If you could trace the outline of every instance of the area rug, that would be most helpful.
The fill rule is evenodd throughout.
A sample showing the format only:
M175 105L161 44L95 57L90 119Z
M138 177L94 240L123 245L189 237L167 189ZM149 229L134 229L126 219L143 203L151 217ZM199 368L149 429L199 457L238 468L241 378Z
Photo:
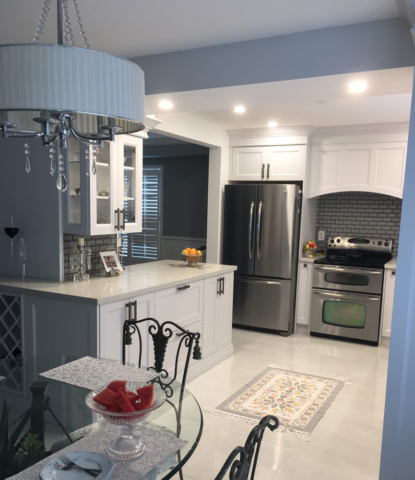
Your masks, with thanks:
M243 387L216 408L216 412L224 416L251 420L256 422L266 415L274 415L279 419L282 429L306 434L310 434L318 422L322 418L333 401L345 384L344 380L288 370L269 366Z

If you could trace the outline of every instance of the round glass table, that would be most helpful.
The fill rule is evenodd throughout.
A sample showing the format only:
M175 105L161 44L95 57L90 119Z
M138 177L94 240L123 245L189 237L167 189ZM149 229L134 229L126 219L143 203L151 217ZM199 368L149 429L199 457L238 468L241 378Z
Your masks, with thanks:
M43 377L38 374L79 359L76 357L63 357L31 357L0 360L0 429L5 414L4 407L5 401L9 412L7 419L9 432L16 428L26 413L28 421L22 433L29 431L38 435L37 440L43 442L47 456L56 452L88 434L99 419L85 404L85 397L91 390ZM164 468L154 469L150 478L156 480L167 480L174 476L183 466L195 451L203 431L203 417L199 404L192 394L178 382L174 381L171 385L171 391L166 391L167 401L159 408L151 413L141 425L151 429L161 429L174 435L187 442L168 463ZM0 480L3 474L0 468ZM13 474L18 473L14 469Z

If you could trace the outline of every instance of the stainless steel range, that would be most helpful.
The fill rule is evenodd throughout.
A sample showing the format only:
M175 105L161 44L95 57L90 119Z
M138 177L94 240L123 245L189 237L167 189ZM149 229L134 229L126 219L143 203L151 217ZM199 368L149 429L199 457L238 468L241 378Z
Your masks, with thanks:
M310 327L310 334L325 336L332 336L359 340L378 346L382 298L384 266L392 257L391 253L393 241L388 239L351 237L329 237L327 247L327 256L314 262L313 286Z

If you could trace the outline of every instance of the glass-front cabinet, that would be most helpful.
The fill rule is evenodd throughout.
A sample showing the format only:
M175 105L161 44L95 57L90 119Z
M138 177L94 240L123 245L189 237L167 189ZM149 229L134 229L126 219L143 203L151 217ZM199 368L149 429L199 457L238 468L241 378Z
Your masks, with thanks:
M67 150L68 184L65 201L64 233L91 235L142 232L142 138L130 135L118 135L114 142L104 142L102 148L94 148L80 143L74 138L70 138L70 144Z

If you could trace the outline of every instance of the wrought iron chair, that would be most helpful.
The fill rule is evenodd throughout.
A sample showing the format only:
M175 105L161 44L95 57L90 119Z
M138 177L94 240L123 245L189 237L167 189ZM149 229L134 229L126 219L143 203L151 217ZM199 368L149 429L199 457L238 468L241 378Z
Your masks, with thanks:
M229 456L219 473L214 480L223 480L229 469L229 480L254 480L256 467L260 448L264 433L264 432L267 427L272 431L276 430L279 425L279 420L274 416L268 415L270 416L263 417L258 425L253 428L247 439L244 447L236 447Z
M124 321L123 332L123 355L122 359L124 365L126 358L126 347L132 344L134 334L137 333L139 344L139 350L138 367L141 368L142 354L142 338L139 325L149 322L148 332L152 338L154 346L154 367L149 367L160 374L154 382L159 384L166 394L167 401L175 410L177 426L177 436L179 437L181 430L181 416L183 395L189 366L192 353L193 351L193 359L198 360L202 358L200 346L200 333L193 333L185 329L173 322L167 321L161 324L155 318L146 318L139 320L135 319L131 319L131 307L134 301L126 305L129 310L129 320ZM174 369L174 374L168 379L168 374L167 370L163 368L165 356L169 340L173 335L173 329L177 329L181 332L176 334L181 337L177 350ZM183 344L187 351L185 365L181 382L179 409L175 405L168 400L173 394L172 385L177 378L179 371L179 362L180 354ZM182 470L180 468L179 473L181 480L183 480ZM180 461L180 452L178 452L179 463Z

